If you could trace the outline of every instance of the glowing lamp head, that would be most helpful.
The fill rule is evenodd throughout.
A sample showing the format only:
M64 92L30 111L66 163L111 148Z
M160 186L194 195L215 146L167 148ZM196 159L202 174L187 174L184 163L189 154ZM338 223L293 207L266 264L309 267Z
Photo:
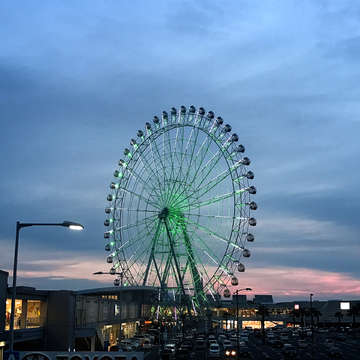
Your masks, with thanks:
M65 227L68 227L73 230L80 230L84 229L84 226L78 223L73 222L69 221L64 221L61 225Z

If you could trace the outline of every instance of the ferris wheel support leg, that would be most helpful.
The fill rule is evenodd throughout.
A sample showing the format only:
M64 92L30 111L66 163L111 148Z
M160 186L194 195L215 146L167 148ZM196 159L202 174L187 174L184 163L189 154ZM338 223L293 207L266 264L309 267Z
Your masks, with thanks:
M200 275L197 268L193 250L190 238L187 232L184 220L183 218L181 221L181 226L188 255L188 261L190 264L190 269L192 276L194 284L194 291L197 302L200 310L200 314L204 316L203 311L207 301L204 293L203 286L201 280Z
M168 219L164 218L164 222L170 246L170 250L174 259L175 265L176 270L178 279L178 286L180 286L181 292L183 296L184 299L186 299L186 295L185 290L180 271L180 269L177 258L176 257L174 246L170 232L168 227L167 220ZM187 307L189 316L191 317L191 310L189 305L187 301Z
M148 265L146 269L143 282L143 286L147 285L146 284L147 279L149 271L152 262L153 260L156 267L156 263L154 258L155 246L155 245L157 241L159 230L161 225L161 221L159 221L155 235L152 241L152 246L151 253L149 257ZM161 282L161 278L158 273L160 284Z

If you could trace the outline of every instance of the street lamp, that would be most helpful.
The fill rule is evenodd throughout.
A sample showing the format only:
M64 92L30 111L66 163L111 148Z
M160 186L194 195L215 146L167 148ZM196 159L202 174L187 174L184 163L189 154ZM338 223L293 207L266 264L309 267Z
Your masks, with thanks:
M14 319L16 292L17 269L18 259L19 235L20 229L24 227L37 226L60 226L67 227L74 230L81 230L85 227L78 223L73 222L69 221L65 221L61 223L21 223L18 221L16 225L16 234L15 245L13 271L12 299L11 306L10 322L9 339L9 351L13 351L14 335Z
M252 289L250 288L244 288L242 289L238 289L232 294L235 295L236 293L237 314L236 312L237 316L237 359L239 359L239 316L238 309L239 311L238 298L238 293L241 291L252 291Z
M313 299L312 301L313 295L311 292L310 297L310 307L311 319L311 323L312 339L312 359L314 359L314 338L313 321L313 309L312 305Z
M121 337L122 317L122 301L123 281L123 272L117 273L116 273L114 268L112 268L109 273L104 272L100 271L93 273L93 275L102 275L104 274L117 275L117 277L114 281L114 285L117 286L121 285L120 286L119 309L119 341L118 339L119 345L119 349L121 345Z

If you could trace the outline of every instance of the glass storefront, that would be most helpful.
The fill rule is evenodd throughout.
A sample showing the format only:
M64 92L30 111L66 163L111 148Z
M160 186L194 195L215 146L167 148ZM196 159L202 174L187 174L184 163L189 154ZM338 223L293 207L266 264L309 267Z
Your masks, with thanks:
M14 329L32 328L42 326L41 315L41 301L37 300L24 300L16 299L15 302L14 325ZM6 317L5 330L9 330L10 326L11 308L12 299L6 299Z

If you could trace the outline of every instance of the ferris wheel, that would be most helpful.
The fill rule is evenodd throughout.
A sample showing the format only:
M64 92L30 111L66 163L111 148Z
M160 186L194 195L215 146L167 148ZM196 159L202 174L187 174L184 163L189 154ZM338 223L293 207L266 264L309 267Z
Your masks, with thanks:
M249 227L257 225L250 212L257 209L257 204L249 198L256 193L256 187L249 185L255 174L245 168L250 164L249 158L243 156L246 147L237 144L239 138L228 124L224 125L221 117L215 118L213 111L206 112L201 106L197 112L193 105L188 109L181 105L179 111L172 107L169 114L163 110L161 118L155 116L152 123L146 122L144 130L138 130L136 138L129 140L129 148L125 148L123 158L118 161L118 168L110 185L111 192L106 196L109 203L105 210L108 217L103 224L108 228L104 235L106 241L105 250L110 252L106 260L111 265L110 274L120 274L129 285L156 286L174 300L188 299L194 310L205 306L210 296L217 302L221 294L225 297L230 297L229 285L238 286L238 274L245 271L244 259L251 256L248 244L254 241L254 237L249 231Z

